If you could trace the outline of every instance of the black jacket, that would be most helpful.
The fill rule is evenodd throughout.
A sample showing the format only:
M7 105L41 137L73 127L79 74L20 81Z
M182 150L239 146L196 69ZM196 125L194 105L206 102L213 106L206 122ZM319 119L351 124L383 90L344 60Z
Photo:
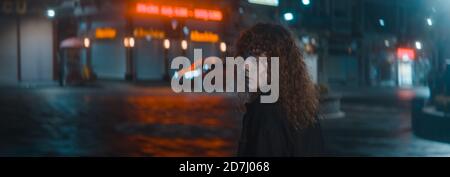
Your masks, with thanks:
M260 103L258 99L251 103L247 104L246 103L247 111L244 116L241 137L239 143L238 156L257 157L284 157L307 156L318 156L322 155L324 150L322 133L320 128L319 121L313 126L299 130L295 129L286 117L286 114L279 103Z

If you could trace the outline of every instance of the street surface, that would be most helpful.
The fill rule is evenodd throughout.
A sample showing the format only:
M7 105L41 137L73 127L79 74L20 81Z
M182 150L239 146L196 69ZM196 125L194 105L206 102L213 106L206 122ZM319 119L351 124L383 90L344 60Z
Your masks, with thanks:
M169 87L164 85L138 85L114 82L84 87L70 87L62 88L54 86L31 88L0 88L0 156L161 156L165 157L182 156L234 156L241 127L241 115L236 107L235 98L227 94L186 93L180 94L173 93ZM416 96L427 97L427 91L407 89L376 89L372 90L338 90L343 94L342 108L347 117L339 119L326 119L321 121L328 155L339 156L450 156L450 144L424 140L413 135L411 131L410 112L410 100Z

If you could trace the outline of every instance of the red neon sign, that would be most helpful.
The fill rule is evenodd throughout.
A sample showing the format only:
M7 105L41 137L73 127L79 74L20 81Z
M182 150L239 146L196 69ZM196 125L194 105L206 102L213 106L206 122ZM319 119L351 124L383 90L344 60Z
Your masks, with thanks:
M398 48L397 51L397 58L402 59L412 60L415 59L415 51L414 49L406 48Z
M160 13L159 8L158 6L150 5L147 6L143 4L137 4L136 11L137 9L137 12L152 14L158 14Z
M137 13L154 15L159 15L168 17L189 18L193 18L201 20L204 20L209 21L207 20L215 21L220 21L223 19L223 15L221 11L217 10L205 9L193 8L195 9L190 9L186 7L174 6L163 5L163 6L153 4L143 3L137 3L136 7L136 11Z

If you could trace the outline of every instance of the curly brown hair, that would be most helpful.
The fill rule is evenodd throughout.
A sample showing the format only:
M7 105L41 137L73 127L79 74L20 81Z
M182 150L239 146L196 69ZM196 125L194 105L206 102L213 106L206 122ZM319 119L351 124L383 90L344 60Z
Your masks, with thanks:
M287 118L294 126L296 128L302 129L311 126L316 120L318 112L318 93L314 85L310 79L301 51L296 44L294 39L290 32L282 26L275 24L259 23L244 31L240 36L236 43L236 56L244 56L251 52L253 56L257 56L263 54L269 58L272 57L279 57L279 66L280 68L279 79L280 96L278 102L280 102L282 107L287 114ZM261 93L247 93L249 98L256 98L254 97Z

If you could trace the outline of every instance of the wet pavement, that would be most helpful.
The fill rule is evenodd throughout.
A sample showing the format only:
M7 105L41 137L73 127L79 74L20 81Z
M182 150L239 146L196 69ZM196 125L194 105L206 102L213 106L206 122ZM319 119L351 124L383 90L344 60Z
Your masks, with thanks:
M227 95L189 94L174 94L169 87L159 86L154 87L112 86L107 88L100 87L84 88L42 88L11 90L1 90L0 97L0 155L5 156L149 156L230 156L234 155L240 128L237 114L232 107L233 100Z
M104 86L57 88L56 87L34 88L4 88L0 90L0 156L165 156L234 156L239 135L241 114L237 111L235 99L228 94L203 94L193 93L175 94L166 86L157 86L118 84L109 84ZM343 110L346 114L346 118L322 120L322 126L329 155L346 156L450 156L450 144L424 140L413 135L411 131L410 100L416 96L427 96L420 91L407 89L403 90L390 90L386 92L380 90L364 92L343 91Z
M414 89L386 89L374 88L361 91L353 90L341 91L343 96L342 103L342 109L346 114L346 118L322 120L322 126L325 137L325 141L330 154L340 156L390 156L399 157L411 156L415 157L428 156L450 156L450 144L427 140L417 137L412 133L411 124L411 100L416 97L420 97L425 98L429 96L428 89L424 88Z

